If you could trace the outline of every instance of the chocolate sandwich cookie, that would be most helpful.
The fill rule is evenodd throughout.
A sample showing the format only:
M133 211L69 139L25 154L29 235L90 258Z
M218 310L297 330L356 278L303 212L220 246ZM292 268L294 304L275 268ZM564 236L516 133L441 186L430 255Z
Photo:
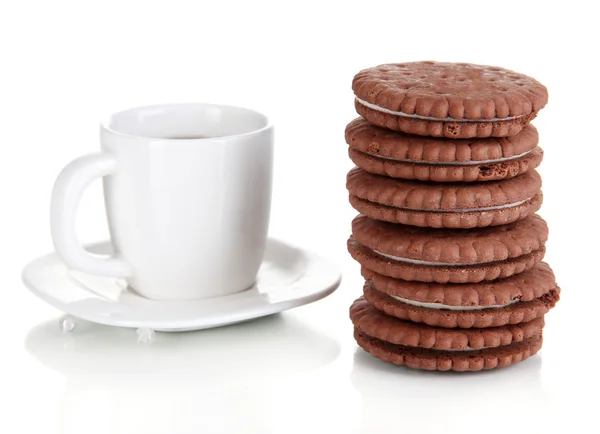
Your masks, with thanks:
M387 314L402 319L437 327L452 328L477 328L496 327L525 322L543 317L559 300L560 289L556 283L551 269L546 263L540 263L533 268L520 274L497 280L470 284L444 284L404 281L383 276L363 268L363 275L367 280L364 287L364 296L374 307Z
M545 319L541 318L515 325L482 329L446 329L408 322L384 314L376 309L361 297L353 303L350 309L350 317L355 329L355 337L359 345L372 354L386 361L415 368L434 370L474 371L504 366L521 360L523 355L540 344Z
M373 219L422 227L445 228L469 228L502 225L522 219L536 212L542 205L541 179L535 169L520 176L500 181L471 183L431 183L391 178L373 174L356 167L348 173L346 186L350 194L350 203L359 212Z
M468 231L457 229L434 229L389 223L375 220L359 215L352 221L352 235L348 241L348 249L353 258L366 268L384 276L413 281L447 283L471 283L507 277L528 270L541 261L544 255L548 231L546 223L542 218L534 214L524 219L506 225L472 229Z
M544 324L544 318L542 317L515 325L510 325L480 329L441 328L402 320L385 314L377 309L361 296L352 305L350 309L350 318L354 326L359 332L394 345L401 345L418 348L449 351L466 351L479 350L508 345L541 335Z
M425 62L417 62L386 64L360 71L353 79L352 88L355 94L355 108L363 118L376 125L390 129L418 135L449 138L502 137L515 135L536 116L548 101L547 88L531 77L502 68L464 63Z
M354 337L360 347L375 357L387 362L416 369L447 371L478 371L504 367L524 360L537 353L542 347L542 335L532 337L513 344L479 350L467 351L440 351L393 344L367 335L354 328Z
M375 126L363 119L359 118L349 123L345 132L345 137L349 147L349 156L356 165L371 173L397 178L426 181L445 182L466 182L499 180L513 177L524 173L539 166L543 157L543 151L538 145L538 133L533 125L528 125L516 135L504 138L462 139L443 139L411 135Z

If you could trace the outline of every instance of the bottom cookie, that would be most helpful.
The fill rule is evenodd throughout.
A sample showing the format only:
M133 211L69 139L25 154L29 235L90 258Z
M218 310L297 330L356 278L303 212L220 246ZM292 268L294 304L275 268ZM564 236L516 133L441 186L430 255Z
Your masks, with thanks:
M354 337L360 347L372 355L384 361L417 369L447 371L475 371L486 370L508 366L524 360L538 352L542 345L542 335L529 338L519 342L504 346L472 351L443 351L411 347L393 344L366 335L355 328Z

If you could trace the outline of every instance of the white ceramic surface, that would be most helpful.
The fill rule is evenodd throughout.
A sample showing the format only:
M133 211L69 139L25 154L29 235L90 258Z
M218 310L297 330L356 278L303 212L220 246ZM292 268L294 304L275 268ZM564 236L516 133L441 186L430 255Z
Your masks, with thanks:
M34 294L59 309L76 317L102 324L125 327L148 328L165 331L187 331L227 325L271 314L316 301L330 294L339 286L341 274L333 264L313 253L293 247L280 241L268 239L264 260L258 274L256 283L251 289L233 294L208 299L184 301L157 301L144 298L128 289L124 280L110 277L101 277L70 270L55 252L30 262L23 271L23 281ZM88 251L97 255L110 255L112 251L110 243L106 242L88 246Z
M267 236L271 200L273 129L265 115L250 110L228 106L205 104L179 104L136 108L113 114L101 127L102 152L84 156L67 165L56 180L51 203L51 229L56 251L70 268L100 276L126 278L130 286L147 298L165 300L190 300L239 292L252 286L263 257ZM78 242L75 230L75 217L80 198L89 184L102 176L106 209L111 237L116 253L116 257L99 260L88 255Z

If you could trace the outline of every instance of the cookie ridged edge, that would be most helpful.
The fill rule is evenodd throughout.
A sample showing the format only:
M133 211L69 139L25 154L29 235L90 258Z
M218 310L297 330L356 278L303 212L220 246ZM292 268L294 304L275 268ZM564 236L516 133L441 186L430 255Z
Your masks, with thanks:
M481 329L474 328L468 329L455 328L451 329L431 326L407 321L385 314L369 303L363 296L354 301L350 309L350 318L355 327L364 333L372 337L397 345L440 350L474 350L509 345L539 335L544 327L544 318L540 317L527 322L517 324Z
M458 120L489 120L523 116L539 111L548 103L548 89L534 78L521 73L496 66L428 61L402 63L388 63L361 70L353 77L352 88L357 98L385 109L400 112L407 115L416 115L441 119L452 118Z
M491 309L462 311L426 308L407 304L393 298L388 295L373 288L371 282L366 282L363 289L365 299L377 309L391 316L404 320L426 324L434 327L451 328L484 328L518 324L531 321L544 316L559 300L560 288L557 286L539 298L529 301L515 303L505 307Z
M543 159L543 150L538 147L522 157L511 160L492 163L486 163L466 165L452 164L454 165L418 163L388 160L350 148L348 150L350 159L359 167L373 174L395 178L435 182L483 182L496 181L513 178L536 168L540 165Z
M483 282L476 284L462 284L406 281L385 276L377 273L365 267L361 267L361 273L365 280L371 281L375 289L386 294L422 303L434 303L458 307L495 306L507 304L517 299L521 301L530 301L542 296L557 286L554 274L550 266L544 262L540 262L531 269L504 279Z
M400 208L424 211L455 211L459 213L461 209L473 209L509 205L532 198L535 194L540 192L542 185L541 177L535 170L506 180L492 182L436 184L410 180L397 179L373 174L356 166L348 172L346 180L346 187L350 194L364 200L378 204Z
M539 136L536 128L531 124L526 126L519 134L510 137L477 139L460 139L454 140L410 135L375 126L362 118L356 118L347 125L345 131L345 140L351 149L376 157L406 160L410 163L434 164L466 164L476 161L492 160L515 157L532 150L538 146Z
M350 195L349 200L352 207L364 215L373 219L393 223L422 227L460 229L469 229L479 227L485 227L509 224L527 217L533 214L541 208L543 197L541 191L532 198L521 204L513 207L503 209L484 211L456 212L446 212L416 211L391 207L375 203Z
M450 266L446 267L418 265L389 260L378 255L358 242L351 236L348 242L348 250L353 258L359 263L367 268L385 276L411 281L446 283L474 283L508 277L520 273L533 267L543 259L546 247L542 247L527 254L504 260L477 265L463 266Z
M435 121L408 118L381 112L367 107L356 101L355 106L357 113L367 120L375 125L393 130L417 135L444 138L466 139L471 138L506 137L516 135L537 116L537 112L510 120L489 122L469 122Z
M542 336L530 338L524 341L502 347L493 348L470 352L453 352L433 350L418 349L390 344L363 334L355 328L354 337L358 345L367 352L380 360L398 365L404 365L410 368L417 369L447 371L478 371L504 367L520 362L535 354L541 349L543 341Z
M416 260L447 263L486 263L500 261L525 255L538 250L544 245L548 237L548 228L546 222L536 214L509 225L473 229L469 231L458 229L432 229L386 223L360 215L352 220L352 234L356 241L371 250L398 257Z

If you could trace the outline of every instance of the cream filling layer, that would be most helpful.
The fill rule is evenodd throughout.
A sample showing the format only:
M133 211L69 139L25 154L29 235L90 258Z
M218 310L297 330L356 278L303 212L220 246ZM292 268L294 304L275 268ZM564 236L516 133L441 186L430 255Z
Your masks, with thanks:
M449 263L437 262L429 261L417 260L406 258L399 257L383 253L376 250L371 250L375 253L381 256L395 261L408 263L417 265L438 266L464 266L477 265L487 263L485 262L460 263Z
M476 311L489 309L502 308L519 302L520 299L511 300L510 302L502 305L478 306L454 306L437 303L428 303L411 300L388 294L392 298L407 304L420 307L435 309L442 309L456 311ZM486 349L491 347L472 348L466 347L467 348L460 349L434 350L441 351L457 352L468 351L476 351Z
M356 101L360 103L360 104L377 111L389 114L408 118L425 120L438 121L465 122L491 122L504 121L516 119L523 117L524 116L516 116L501 118L483 119L479 120L463 119L457 119L448 117L446 118L438 118L434 117L424 116L413 114L409 114L398 111L394 111L368 102L356 97Z
M512 208L520 205L530 200L531 198L526 199L508 204L495 206L475 208L456 209L446 210L438 210L424 209L404 207L400 207L389 205L388 206L398 209L413 211L425 212L440 213L455 213L470 212L489 211L505 209Z
M515 299L505 304L500 305L478 306L456 306L448 305L437 303L430 303L422 302L411 300L396 296L388 294L391 298L413 306L434 309L441 309L455 311L477 311L489 309L494 309L506 307L519 302L521 299Z
M509 161L515 160L523 157L529 154L533 150L529 150L520 154L509 157L500 158L496 159L484 160L478 160L463 162L434 162L419 160L402 159L398 159L390 157L385 157L378 155L368 154L374 157L380 159L392 161L403 162L415 164L437 165L460 166L467 166L485 164L492 164Z

